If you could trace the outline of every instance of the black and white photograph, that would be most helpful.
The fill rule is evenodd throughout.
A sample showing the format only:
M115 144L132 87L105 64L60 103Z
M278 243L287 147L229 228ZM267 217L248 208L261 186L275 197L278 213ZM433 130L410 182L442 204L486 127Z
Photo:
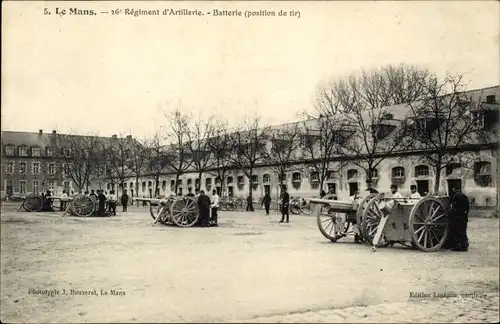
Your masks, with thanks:
M499 323L500 283L499 165L500 97L500 1L19 1L2 1L1 164L1 248L0 321L9 323Z

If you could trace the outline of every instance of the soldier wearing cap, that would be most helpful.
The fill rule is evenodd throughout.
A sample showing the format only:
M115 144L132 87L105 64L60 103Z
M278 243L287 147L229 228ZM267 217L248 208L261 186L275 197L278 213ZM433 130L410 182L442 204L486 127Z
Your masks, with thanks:
M420 194L417 190L417 186L415 185L411 185L410 187L411 193L409 198L412 199L421 199L421 195Z
M454 188L450 203L451 203L449 215L449 243L446 245L450 246L452 251L468 251L469 244L467 234L468 213L470 206L468 197L463 193L459 187Z

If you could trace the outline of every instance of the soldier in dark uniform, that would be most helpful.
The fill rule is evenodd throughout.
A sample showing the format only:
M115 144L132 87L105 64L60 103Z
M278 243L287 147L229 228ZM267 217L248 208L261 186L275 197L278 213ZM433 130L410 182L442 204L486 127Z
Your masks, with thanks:
M98 205L98 216L106 216L105 213L106 197L101 190L99 190L97 191Z
M127 209L129 198L127 193L125 191L122 195L121 200L121 202L123 209L122 211L125 212L127 211Z
M197 201L199 209L200 216L199 225L203 227L208 227L209 225L210 211L210 204L211 206L210 198L207 196L203 190L201 190Z
M253 202L252 195L249 195L247 198L247 204L246 211L250 211L253 212L254 210L253 206Z
M460 188L454 188L450 203L449 222L449 234L447 247L454 251L468 251L469 243L468 244L467 231L468 215L470 206L468 197L463 193L462 193Z
M282 207L281 205L282 218L279 223L283 223L286 215L286 223L289 223L289 210L290 196L287 191L286 187L283 187L282 192L283 190Z
M269 193L267 191L265 195L263 198L263 204L265 208L266 214L267 215L269 215L270 205L271 201L271 197Z
M326 192L323 190L321 190L320 194L320 198L324 198L322 197L326 196Z

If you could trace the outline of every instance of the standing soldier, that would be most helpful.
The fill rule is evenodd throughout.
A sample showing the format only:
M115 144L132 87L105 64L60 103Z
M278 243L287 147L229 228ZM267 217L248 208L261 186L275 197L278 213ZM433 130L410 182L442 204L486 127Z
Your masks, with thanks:
M247 206L246 211L251 211L253 212L254 210L253 205L253 201L252 196L250 193L249 196L247 198Z
M110 214L116 216L116 209L117 197L115 194L114 190L111 190L108 197L107 198L109 209Z
M289 223L289 209L290 197L287 191L287 187L283 187L282 191L283 191L282 205L281 207L282 217L280 221L280 223L283 223L286 215L286 223Z
M210 198L206 195L205 194L203 190L201 190L197 201L199 209L200 216L199 225L203 227L208 227L209 225L210 205Z
M122 194L121 201L121 202L123 209L122 211L125 212L127 211L127 209L129 198L127 193L126 191Z
M66 210L66 208L68 200L68 196L65 189L64 191L63 189L62 195L60 199L60 211Z
M220 200L216 190L215 189L212 191L211 204L211 226L219 227L218 226L218 215L217 213L219 205L219 200Z
M461 192L461 189L457 187L458 188L454 188L453 193L451 200L451 206L449 216L449 236L451 248L452 251L460 251L467 252L469 246L467 234L468 213L470 207L468 198L465 194Z
M421 195L417 192L417 186L415 185L411 185L410 188L411 192L410 197L410 199L414 199L416 200L421 199Z
M266 214L267 215L269 215L270 205L271 201L271 197L269 193L270 192L266 192L263 198L263 204L265 208Z
M97 198L98 196L98 216L106 216L106 212L105 208L106 202L106 197L103 193L102 190L98 190L97 193L98 193Z

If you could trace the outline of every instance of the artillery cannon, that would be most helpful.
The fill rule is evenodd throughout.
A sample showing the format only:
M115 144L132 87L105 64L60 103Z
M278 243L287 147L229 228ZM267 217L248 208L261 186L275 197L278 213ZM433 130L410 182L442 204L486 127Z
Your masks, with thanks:
M289 204L291 213L297 215L302 214L306 215L310 215L311 213L311 207L309 203L305 198L299 197L292 197Z
M334 195L328 195L321 199L309 199L317 216L317 224L320 231L324 236L333 242L352 233L352 224L356 221L361 237L372 246L372 250L376 251L376 247L392 245L396 243L417 248L426 252L433 252L439 250L446 241L448 233L448 219L449 197L424 197L420 199L395 199L386 197L382 194L370 194L359 202L351 202L332 200Z
M22 208L27 212L38 212L49 211L46 209L43 208L48 206L49 200L53 201L55 200L70 201L73 199L72 197L46 196L39 194L30 194L24 198L22 203L18 210L19 212Z
M200 216L197 201L195 198L189 197L184 197L172 196L165 199L151 198L133 198L136 200L149 202L150 206L150 213L154 221L153 226L158 222L159 222L165 225L176 225L180 227L191 227L197 224Z

